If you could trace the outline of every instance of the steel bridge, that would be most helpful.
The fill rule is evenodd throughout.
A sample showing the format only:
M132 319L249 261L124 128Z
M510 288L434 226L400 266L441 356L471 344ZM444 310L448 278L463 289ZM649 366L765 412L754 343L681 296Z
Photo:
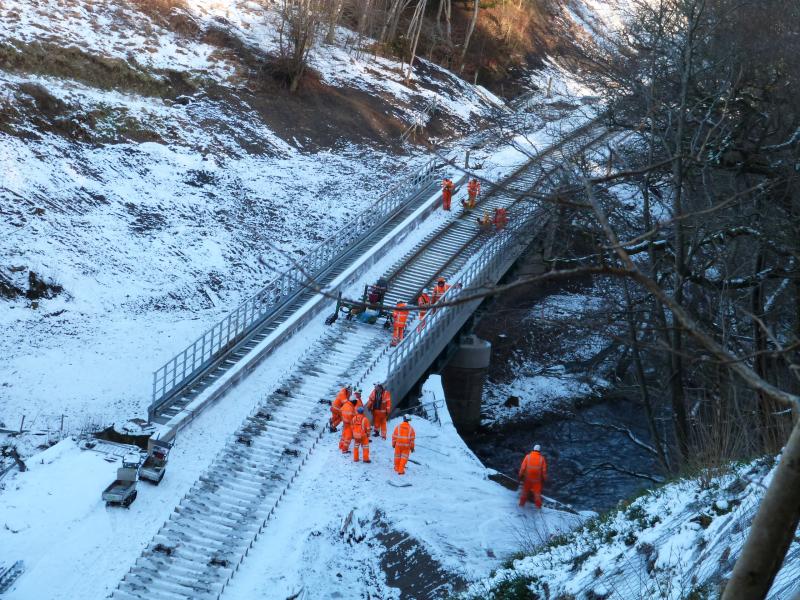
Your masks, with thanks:
M110 596L119 600L163 600L219 598L249 552L266 529L277 508L324 433L328 416L319 401L332 398L342 381L367 382L385 380L394 397L400 399L417 383L482 301L482 292L496 283L537 236L541 235L551 216L551 206L538 200L562 184L563 168L572 158L597 144L607 133L592 121L535 156L500 183L491 185L472 212L462 211L456 198L452 217L416 244L409 254L398 259L384 276L390 283L387 301L412 299L441 274L454 284L420 329L410 317L407 337L395 348L390 348L388 333L378 326L340 319L307 351L298 367L288 374L275 392L262 400L171 514ZM360 216L345 229L353 234L325 243L155 372L150 417L162 424L162 436L169 437L227 390L323 309L332 307L332 301L309 282L335 292L349 286L406 236L439 204L435 178L437 165L431 161L420 173L384 198L378 208ZM498 232L479 231L474 215L498 207L508 208L509 225Z

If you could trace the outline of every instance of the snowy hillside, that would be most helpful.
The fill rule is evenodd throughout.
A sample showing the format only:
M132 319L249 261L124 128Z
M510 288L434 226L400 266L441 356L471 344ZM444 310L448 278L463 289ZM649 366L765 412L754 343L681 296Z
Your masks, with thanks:
M527 588L538 597L556 597L601 600L643 598L673 599L718 597L720 583L728 578L749 531L752 519L771 477L773 459L763 459L750 464L735 466L726 474L705 473L699 478L679 481L648 493L632 501L623 508L587 522L579 529L565 536L559 536L471 588L470 598L502 598L502 590ZM800 587L798 576L800 541L796 539L789 551L786 568L781 570L768 598L776 600L793 597Z
M399 141L402 133L422 118L434 97L437 101L436 131L446 136L473 126L497 107L498 99L434 66L425 64L406 86L400 64L358 51L341 30L336 45L318 47L310 60L319 82L293 99L257 67L274 49L275 15L250 2L123 3L110 0L13 0L0 4L0 257L0 282L7 282L0 317L6 334L0 346L0 421L7 426L50 427L66 413L67 430L144 414L151 371L297 257L335 231L422 163L426 156Z

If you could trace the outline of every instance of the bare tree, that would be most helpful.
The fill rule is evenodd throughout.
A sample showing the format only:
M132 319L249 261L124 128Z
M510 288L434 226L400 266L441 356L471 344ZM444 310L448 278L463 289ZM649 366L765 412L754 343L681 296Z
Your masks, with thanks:
M279 68L284 72L289 84L290 91L295 92L298 88L306 69L309 54L313 47L324 15L324 0L282 0L281 9L281 22L279 28L279 43L280 63Z

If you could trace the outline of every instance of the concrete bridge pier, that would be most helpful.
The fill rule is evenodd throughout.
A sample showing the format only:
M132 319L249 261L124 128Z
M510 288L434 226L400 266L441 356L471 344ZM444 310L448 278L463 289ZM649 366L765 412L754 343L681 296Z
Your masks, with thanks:
M482 395L484 381L490 363L491 351L491 343L474 335L461 336L458 348L448 363L442 371L442 381L448 408L455 426L460 433L470 433L476 430L480 424Z

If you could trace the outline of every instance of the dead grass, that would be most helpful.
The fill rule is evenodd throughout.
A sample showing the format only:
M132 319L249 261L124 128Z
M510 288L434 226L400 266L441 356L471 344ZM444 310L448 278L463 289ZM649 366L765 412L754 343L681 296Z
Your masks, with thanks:
M17 42L0 44L0 69L11 71L76 80L96 88L135 93L140 95L167 98L172 98L178 95L192 92L197 88L184 73L168 71L161 76L149 73L122 59L93 55L75 47L65 48L51 43L30 43Z

